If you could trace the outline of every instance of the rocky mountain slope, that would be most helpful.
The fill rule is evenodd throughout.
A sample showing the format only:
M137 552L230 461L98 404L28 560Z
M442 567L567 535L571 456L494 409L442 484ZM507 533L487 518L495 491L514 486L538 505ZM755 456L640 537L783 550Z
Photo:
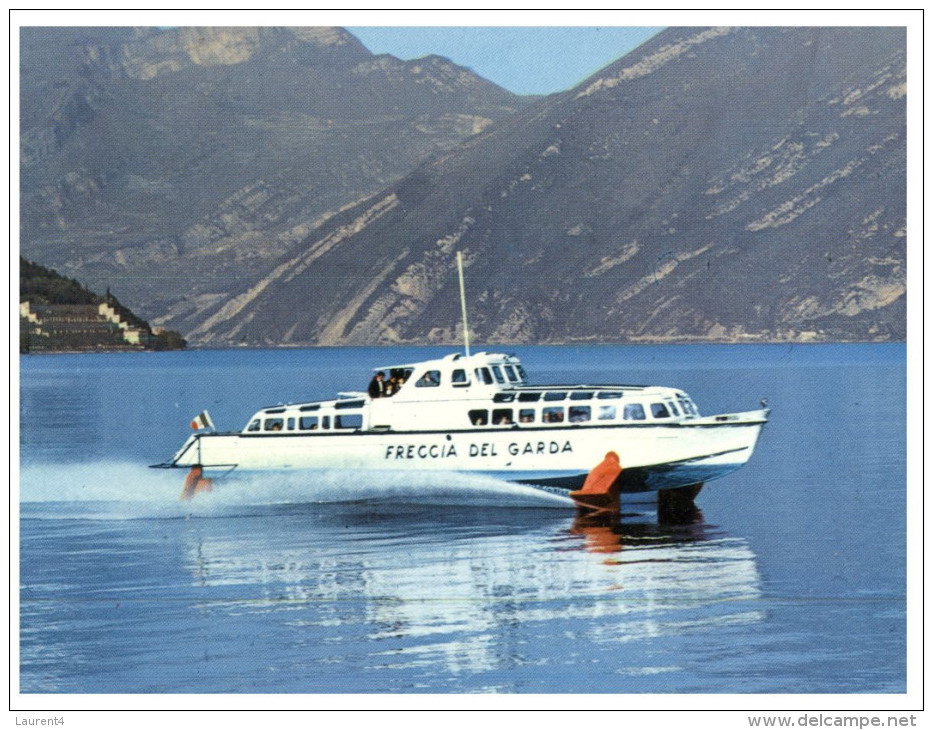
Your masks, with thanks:
M905 338L905 38L900 29L778 29L673 29L664 33L571 91L545 99L413 172L405 179L314 230L260 279L185 319L170 319L202 343L275 343L456 342L459 332L454 251L465 251L474 340L518 342L685 340L884 340Z
M409 62L369 53L351 34L337 28L182 28L178 29L24 28L21 35L22 252L98 288L111 287L148 317L201 308L256 278L327 218L391 184L425 160L507 116L527 102L439 57Z
M244 274L245 256L231 258L230 277L216 276L213 287L166 302L156 319L203 345L343 344L458 341L461 337L454 251L463 250L474 342L885 340L905 338L906 211L905 32L897 28L669 29L571 91L544 98L415 168L409 175L315 225L296 227ZM165 258L230 245L249 236L232 200L221 200L211 220L227 224L216 228L193 219Z

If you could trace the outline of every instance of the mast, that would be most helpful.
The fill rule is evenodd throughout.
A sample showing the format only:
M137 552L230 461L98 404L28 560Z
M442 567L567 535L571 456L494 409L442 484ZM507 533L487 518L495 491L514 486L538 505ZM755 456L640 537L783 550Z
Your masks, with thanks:
M463 323L463 331L466 357L470 357L469 333L467 319L467 312L465 294L462 257L462 253L458 250L457 255L457 261L461 304Z

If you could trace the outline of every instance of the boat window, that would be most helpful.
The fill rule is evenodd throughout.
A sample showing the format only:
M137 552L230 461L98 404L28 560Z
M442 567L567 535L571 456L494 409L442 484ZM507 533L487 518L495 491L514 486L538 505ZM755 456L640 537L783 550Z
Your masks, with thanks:
M292 416L287 419L287 430L291 431L295 429L295 420Z
M358 429L362 427L363 418L361 413L347 413L335 416L334 426L338 429Z
M515 393L496 393L493 398L493 401L498 403L501 402L510 402L514 401L515 397Z
M492 366L491 368L496 381L500 384L504 384L505 380L502 374L502 372L499 366Z
M465 369L455 369L452 374L451 383L456 387L464 387L470 384Z
M387 386L387 390L388 392L388 384L392 384L391 393L387 392L388 395L395 395L406 382L409 378L414 369L412 368L392 368L389 372L389 378Z
M689 398L685 398L680 401L683 408L684 412L689 414L693 416L699 416L699 413L694 404Z
M431 370L424 373L424 375L415 382L415 387L436 387L440 385L441 381L440 370Z
M544 401L558 401L566 399L566 392L559 391L557 392L546 392L544 395Z
M533 423L535 420L535 409L531 408L526 409L521 409L519 412L519 423Z
M604 405L602 406L598 406L597 416L598 420L614 420L616 417L616 405Z
M264 422L264 431L281 431L283 427L284 423L283 418L267 418Z
M359 400L347 400L345 401L339 401L335 403L335 408L340 409L359 408L363 406L363 401Z
M568 410L568 418L569 422L576 423L589 421L591 418L591 408L588 406L570 406Z
M513 425L513 413L512 409L494 409L492 413L492 421L494 425Z
M542 410L542 420L546 423L560 423L564 421L564 407L549 407Z
M646 416L643 406L639 403L631 403L624 406L623 417L624 420L645 420Z
M528 392L526 393L520 393L518 396L518 400L521 402L535 402L541 399L541 392Z
M616 391L602 391L597 396L598 399L620 399L622 396L622 392Z
M525 371L522 365L518 364L515 367L517 371L522 382L527 382L527 376Z
M482 426L488 424L488 411L484 409L478 409L476 410L472 410L468 413L471 424L475 426Z
M507 378L511 383L519 382L520 379L515 370L511 365L504 365L503 368L505 372Z
M255 431L259 431L261 423L259 419L255 419L251 421L246 430L250 432Z
M589 392L583 391L579 391L577 392L573 392L569 395L571 400L590 400L594 394L590 391Z
M674 416L679 416L680 413L677 407L672 400L668 400L667 403L669 409Z
M476 368L475 373L478 381L484 384L489 385L493 384L493 379L491 374L488 368L484 367L480 368Z
M320 410L320 404L312 404L310 405L301 406L299 410L303 412Z
M669 418L670 414L666 406L662 403L652 403L651 408L652 416L655 418Z
M304 416L299 418L299 430L316 430L318 427L318 416Z
M330 428L330 417L329 415L327 416L323 416L321 424L321 428L327 430L331 429Z

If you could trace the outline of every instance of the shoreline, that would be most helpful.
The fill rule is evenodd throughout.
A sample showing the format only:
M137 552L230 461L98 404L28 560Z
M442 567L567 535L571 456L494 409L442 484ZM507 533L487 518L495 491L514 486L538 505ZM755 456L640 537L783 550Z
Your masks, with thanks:
M688 340L605 342L584 340L580 341L525 343L483 343L472 348L559 347L629 347L678 346L789 346L813 347L849 345L857 346L872 345L907 346L907 340L868 340L812 341L769 340L755 341L726 341ZM428 348L462 348L462 343L376 343L372 344L321 345L313 344L289 345L190 346L169 350L159 350L136 348L109 348L74 350L44 350L20 352L20 356L38 355L42 356L123 353L209 352L232 351L263 351L358 349Z

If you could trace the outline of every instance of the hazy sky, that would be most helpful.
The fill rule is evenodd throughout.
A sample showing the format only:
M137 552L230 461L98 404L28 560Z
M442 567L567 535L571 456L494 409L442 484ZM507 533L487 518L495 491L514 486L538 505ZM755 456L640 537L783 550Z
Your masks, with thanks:
M545 94L568 89L662 30L656 27L352 27L346 27L373 53L387 53L406 60L434 54L443 56L514 93L525 94Z

